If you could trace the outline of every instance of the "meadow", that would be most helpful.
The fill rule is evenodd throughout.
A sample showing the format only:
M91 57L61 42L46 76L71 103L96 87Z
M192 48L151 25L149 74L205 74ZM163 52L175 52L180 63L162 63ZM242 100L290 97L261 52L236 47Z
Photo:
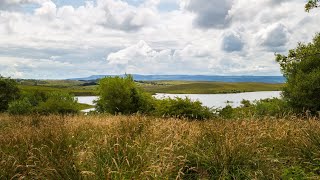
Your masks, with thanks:
M267 91L280 91L284 84L255 83L246 82L240 83L211 82L178 81L137 81L137 85L146 91L153 94L158 93L185 94L211 94L234 93L244 92ZM93 96L97 95L97 85L85 85L85 83L93 83L91 82L86 82L71 80L25 80L22 82L20 82L19 88L23 91L29 92L35 90L47 92L54 92L61 91L76 95L77 96Z
M284 84L257 83L251 82L239 82L235 83L219 82L205 82L183 81L157 81L155 82L145 82L139 85L146 91L152 93L158 93L181 94L216 94L235 93L246 92L267 91L280 91Z
M148 117L136 115L128 116L113 116L103 115L85 116L81 115L71 116L40 116L36 115L26 116L10 116L6 114L0 114L0 179L281 179L306 179L320 179L320 123L318 119L303 119L295 117L275 118L270 117L227 120L215 119L204 121L193 121Z

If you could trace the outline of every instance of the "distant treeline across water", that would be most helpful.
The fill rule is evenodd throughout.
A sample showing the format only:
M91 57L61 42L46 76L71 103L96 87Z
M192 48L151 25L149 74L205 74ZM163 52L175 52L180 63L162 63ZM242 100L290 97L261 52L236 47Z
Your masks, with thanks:
M169 81L207 81L228 82L252 82L271 83L284 83L286 79L282 76L220 76L198 75L141 75L133 74L134 80L139 81ZM107 76L111 76L112 77L116 75L96 75L92 76L83 78L75 78L71 80L96 80ZM126 76L124 75L119 75L122 76Z

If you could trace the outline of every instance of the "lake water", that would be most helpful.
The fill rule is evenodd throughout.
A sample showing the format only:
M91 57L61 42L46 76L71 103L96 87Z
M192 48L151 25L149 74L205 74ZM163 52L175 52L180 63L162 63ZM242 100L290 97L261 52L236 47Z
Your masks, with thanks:
M163 94L159 93L154 96L158 99L166 98L169 97L173 98L175 97L179 97L183 98L187 97L193 100L198 100L203 103L204 106L219 108L222 108L229 104L233 107L237 107L240 106L240 102L244 99L248 100L252 102L256 100L264 99L269 98L279 98L281 95L281 91L264 91L262 92L248 92L244 93L226 94ZM93 105L94 105L93 101L97 99L99 97L95 96L84 96L82 97L77 97L80 104L81 103ZM93 110L95 109L91 109L89 110Z

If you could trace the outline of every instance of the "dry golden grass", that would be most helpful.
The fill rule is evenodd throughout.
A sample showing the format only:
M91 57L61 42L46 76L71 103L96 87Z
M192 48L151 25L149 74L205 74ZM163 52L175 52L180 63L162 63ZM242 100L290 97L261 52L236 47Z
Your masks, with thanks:
M236 120L214 120L202 122L192 122L174 119L161 119L139 116L69 116L65 117L57 116L17 116L11 117L2 113L0 117L0 179L142 179L274 179L287 178L291 168L298 169L304 176L315 179L319 178L320 160L320 122L315 119L306 120L292 119Z

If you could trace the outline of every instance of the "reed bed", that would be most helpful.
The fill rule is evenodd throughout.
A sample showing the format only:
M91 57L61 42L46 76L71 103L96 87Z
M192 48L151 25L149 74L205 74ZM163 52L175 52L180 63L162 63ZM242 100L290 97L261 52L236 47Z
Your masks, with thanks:
M9 116L3 113L0 117L0 179L282 179L287 179L299 177L313 179L320 179L320 122L316 119L310 119L306 120L295 118L278 119L268 118L257 120L211 120L202 122L173 119L167 119L139 116L104 116L100 115L88 116Z

